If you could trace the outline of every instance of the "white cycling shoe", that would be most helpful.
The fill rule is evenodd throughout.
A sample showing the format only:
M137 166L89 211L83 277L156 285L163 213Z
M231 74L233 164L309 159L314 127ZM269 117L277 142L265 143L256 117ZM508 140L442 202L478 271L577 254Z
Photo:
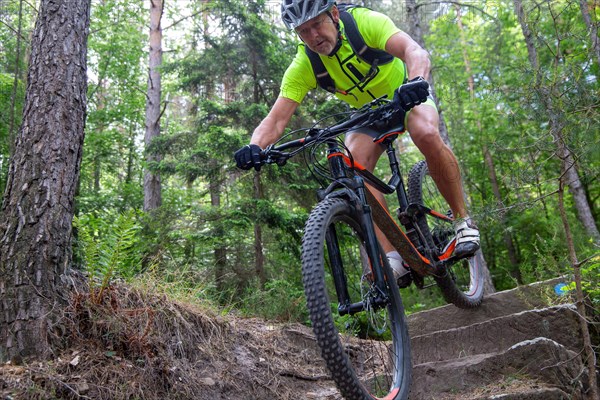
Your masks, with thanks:
M456 246L453 255L461 258L471 256L480 248L480 234L478 229L474 222L469 217L465 218L459 219L454 222L454 227L456 235Z
M407 267L402 258L397 251L393 251L386 254L387 258L396 280L399 288L405 288L409 286L412 281L412 277L410 271Z

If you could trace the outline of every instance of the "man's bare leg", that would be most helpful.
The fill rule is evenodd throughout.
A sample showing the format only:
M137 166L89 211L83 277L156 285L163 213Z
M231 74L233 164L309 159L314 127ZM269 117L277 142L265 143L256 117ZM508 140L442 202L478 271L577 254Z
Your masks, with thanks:
M420 105L411 110L408 116L407 127L413 141L425 157L430 174L440 192L451 208L456 219L455 226L457 241L454 256L465 256L473 254L479 247L479 233L478 229L468 216L463 194L462 180L458 163L452 151L443 141L439 133L439 117L436 109L428 105Z
M417 147L425 157L430 173L440 192L449 205L456 217L461 218L468 216L463 196L462 183L460 171L458 163L452 151L443 141L439 133L439 117L436 109L427 105L422 105L416 107L410 111L407 123L407 128L413 141Z

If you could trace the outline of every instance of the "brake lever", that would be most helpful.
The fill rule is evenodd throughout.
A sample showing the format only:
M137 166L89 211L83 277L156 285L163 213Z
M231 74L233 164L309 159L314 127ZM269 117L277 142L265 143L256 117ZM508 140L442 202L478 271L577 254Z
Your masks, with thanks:
M274 163L280 166L284 166L287 162L288 157L288 153L285 153L281 151L277 151L273 149L274 145L273 144L266 147L261 153L261 160L264 160L264 164L272 164Z
M287 158L281 158L276 160L276 164L279 166L283 166L286 165L287 161Z

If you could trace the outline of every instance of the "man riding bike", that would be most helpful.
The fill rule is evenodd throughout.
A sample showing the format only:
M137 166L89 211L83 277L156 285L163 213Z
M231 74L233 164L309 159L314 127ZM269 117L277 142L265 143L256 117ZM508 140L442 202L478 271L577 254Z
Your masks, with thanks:
M457 241L454 255L460 257L474 254L479 248L479 231L468 215L463 196L462 183L457 161L451 149L443 142L439 133L439 116L433 99L423 83L430 75L429 54L408 35L396 27L389 17L364 7L353 7L341 12L334 0L282 0L282 20L288 28L294 29L303 43L298 46L297 54L284 75L279 96L268 114L254 131L249 145L244 146L234 154L238 168L259 170L261 165L260 154L263 149L280 138L292 115L307 93L321 84L322 76L327 75L334 80L329 90L352 107L358 108L375 99L385 95L397 102L398 106L408 110L405 125L414 143L425 157L431 175L441 193L450 206L456 219L455 226ZM372 172L385 147L372 141L381 133L368 127L346 133L345 143L354 160ZM356 53L348 38L350 27L346 27L340 17L345 11L351 15L348 23L356 23L361 38L369 49L382 50L392 56L383 63L366 61ZM377 227L376 234L389 260L400 287L407 287L412 279L400 256L383 233ZM311 57L318 57L318 62L325 66L326 71L317 72ZM382 193L370 188L377 199L384 205L385 201Z

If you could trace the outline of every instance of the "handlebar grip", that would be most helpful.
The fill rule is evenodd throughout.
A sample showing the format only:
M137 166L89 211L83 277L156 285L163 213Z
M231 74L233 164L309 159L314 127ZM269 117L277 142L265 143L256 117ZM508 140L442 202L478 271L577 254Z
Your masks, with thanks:
M426 101L429 95L429 83L422 77L417 77L400 86L396 91L395 96L395 100L404 111L408 111L414 107Z

